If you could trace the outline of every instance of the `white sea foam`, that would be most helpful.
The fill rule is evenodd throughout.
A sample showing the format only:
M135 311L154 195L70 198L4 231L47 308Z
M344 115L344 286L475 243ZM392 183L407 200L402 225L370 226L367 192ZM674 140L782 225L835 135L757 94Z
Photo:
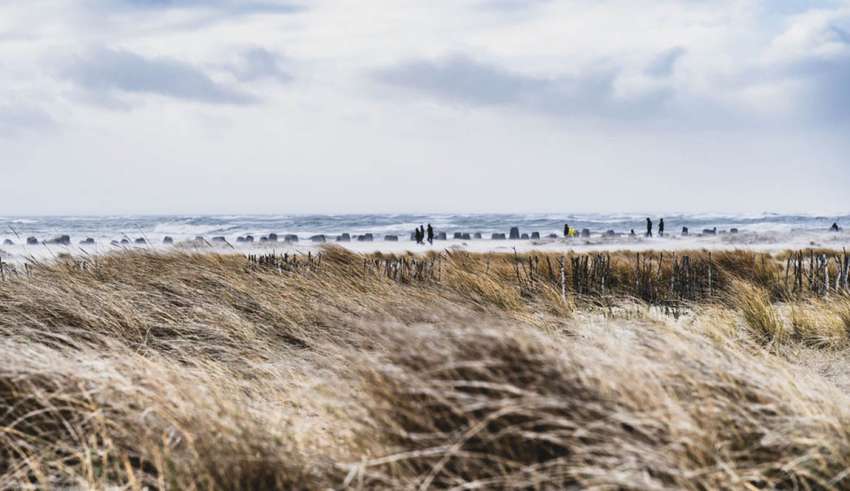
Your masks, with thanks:
M356 235L372 232L376 241L342 243L346 247L358 251L425 251L425 247L414 243L408 238L415 227L431 223L437 232L445 232L450 239L455 232L483 233L485 239L468 241L452 240L435 242L431 249L460 248L471 251L504 251L537 249L555 251L675 249L706 248L744 248L758 250L772 250L820 245L839 248L850 245L850 234L826 232L834 221L846 226L850 224L850 217L821 217L814 215L781 215L768 213L748 215L696 214L669 214L665 220L668 237L647 239L641 237L645 229L644 216L631 213L561 215L549 213L514 215L497 214L379 215L276 215L178 216L158 217L136 216L84 217L0 217L0 240L12 240L16 245L2 245L6 260L30 256L50 257L63 252L82 253L78 242L88 237L96 238L97 246L85 246L81 249L96 254L127 247L141 247L135 244L113 246L110 242L128 239L131 243L142 236L151 243L145 247L160 248L164 236L171 236L178 242L204 236L211 241L214 236L223 236L239 252L262 250L259 238L273 232L282 238L285 234L296 234L302 239L297 245L298 250L311 250L317 246L308 240L313 235L324 235L332 242L341 233ZM506 233L516 225L524 233L539 232L544 239L536 241L489 241L492 232ZM544 238L551 233L562 235L564 222L577 229L589 229L593 235L590 239L552 240ZM56 245L25 246L27 236L47 240L65 234L69 235L74 245L68 247ZM700 231L715 228L720 232L737 228L741 232L699 237ZM252 234L257 241L252 245L237 242L237 237ZM294 246L279 242L269 246L284 251ZM397 235L399 242L383 241L384 235ZM620 233L618 237L602 236L608 229ZM683 225L689 227L691 236L680 236ZM625 235L633 228L638 237ZM229 245L220 250L234 251ZM656 232L659 221L653 217Z

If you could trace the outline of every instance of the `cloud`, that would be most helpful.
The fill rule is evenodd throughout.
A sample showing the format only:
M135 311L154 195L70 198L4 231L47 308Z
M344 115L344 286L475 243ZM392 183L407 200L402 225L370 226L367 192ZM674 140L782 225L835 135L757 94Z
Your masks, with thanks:
M685 54L686 50L681 47L675 47L659 55L650 65L646 70L649 75L661 77L664 76L668 76L672 74L676 64Z
M105 26L111 24L119 26L129 18L152 25L158 25L162 30L175 32L179 31L202 30L211 26L244 22L246 17L261 16L266 19L272 16L287 16L307 11L306 6L288 1L212 0L82 0L84 7L81 11L87 13L90 18L95 18Z
M804 81L807 87L800 102L810 118L832 123L850 123L850 82L850 56L844 56L839 58L826 60L820 59L807 60L794 64L790 69L790 75Z
M547 3L551 2L551 0L482 0L477 6L487 9L501 10L509 12L528 9Z
M6 104L0 103L0 139L11 137L23 131L32 130L47 129L54 126L54 120L49 114L41 109L34 106L18 104Z
M98 49L77 60L65 68L64 75L80 88L95 96L112 96L130 94L151 94L183 100L214 104L244 105L258 102L254 96L228 87L215 81L200 69L190 64L171 58L149 58L129 51L106 49Z
M231 14L241 14L245 15L260 14L290 14L302 11L305 7L288 2L277 2L273 1L261 2L254 2L242 0L122 0L124 4L131 7L154 9L192 8L224 10Z
M850 114L847 110L850 105L850 42L850 8L831 11L817 11L801 14L790 22L786 30L774 39L768 52L771 68L769 76L776 80L792 81L799 88L796 99L801 114L811 120L829 123L850 123Z
M494 65L481 62L465 56L455 56L435 61L421 60L407 62L379 71L376 77L383 83L419 93L447 102L475 106L513 106L561 117L585 116L638 117L653 115L664 109L664 102L670 95L668 89L655 87L647 90L625 94L618 90L618 70L614 68L597 68L586 71L577 76L543 77L522 74Z
M286 83L292 80L292 76L284 67L284 59L279 55L271 51L264 48L255 47L244 51L241 56L238 62L228 67L228 69L240 82L251 82L264 79L273 80L282 83Z

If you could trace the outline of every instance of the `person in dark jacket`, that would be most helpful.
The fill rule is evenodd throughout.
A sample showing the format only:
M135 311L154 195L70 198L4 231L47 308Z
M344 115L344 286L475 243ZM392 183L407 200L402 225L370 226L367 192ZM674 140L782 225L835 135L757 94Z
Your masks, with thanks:
M651 220L648 216L646 219L646 236L648 237L652 237L652 222Z
M569 234L570 228L568 224L565 224L564 227L564 236L565 238L569 237Z
M660 237L663 237L664 233L664 228L665 228L664 224L664 220L662 217L659 222L658 231Z
M427 239L429 243L429 244L433 245L434 235L434 231L430 223L429 223L427 227Z

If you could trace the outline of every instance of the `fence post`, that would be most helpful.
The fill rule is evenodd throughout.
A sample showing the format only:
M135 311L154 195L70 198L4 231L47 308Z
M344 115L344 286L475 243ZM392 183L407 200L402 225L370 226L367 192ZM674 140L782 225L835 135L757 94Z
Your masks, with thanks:
M560 272L561 290L562 300L566 305L566 287L565 264L565 259L563 255L559 259Z

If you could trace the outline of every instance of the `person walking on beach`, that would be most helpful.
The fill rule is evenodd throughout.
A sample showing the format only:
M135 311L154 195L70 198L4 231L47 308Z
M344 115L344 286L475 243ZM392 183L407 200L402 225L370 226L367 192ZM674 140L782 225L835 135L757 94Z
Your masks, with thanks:
M430 245L433 245L434 236L434 232L432 227L430 223L429 223L427 227L427 239Z
M659 222L658 231L659 237L663 237L664 235L664 220L662 217Z
M423 240L423 239L420 228L418 227L417 227L414 234L416 243L418 244L422 244Z
M652 222L651 220L648 216L646 219L646 236L648 237L652 237Z
M419 231L420 242L423 246L425 242L425 229L423 225L420 225L419 229Z
M570 228L568 224L565 224L564 227L564 237L566 238L570 236L569 231L570 233Z

